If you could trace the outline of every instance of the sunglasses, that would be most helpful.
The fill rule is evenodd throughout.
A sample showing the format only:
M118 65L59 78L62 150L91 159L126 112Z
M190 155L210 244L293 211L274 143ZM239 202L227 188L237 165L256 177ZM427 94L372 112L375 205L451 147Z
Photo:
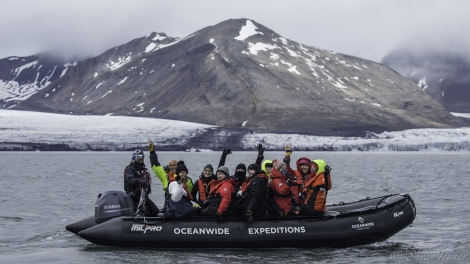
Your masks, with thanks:
M144 154L137 154L135 157L135 159L144 159Z

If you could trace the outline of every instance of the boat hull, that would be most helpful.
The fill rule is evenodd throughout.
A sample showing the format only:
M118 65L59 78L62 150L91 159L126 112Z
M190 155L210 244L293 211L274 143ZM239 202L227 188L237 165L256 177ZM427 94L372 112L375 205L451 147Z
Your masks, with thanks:
M258 218L250 223L238 218L217 220L205 218L173 219L158 217L149 218L124 216L114 218L110 220L85 229L78 232L79 236L95 244L112 246L133 247L177 248L185 247L212 248L250 248L293 247L303 248L330 247L338 248L371 243L385 240L411 224L416 216L416 209L412 200L408 195L392 195L368 199L352 203L329 206L327 214L322 218L306 217L297 217L286 219Z

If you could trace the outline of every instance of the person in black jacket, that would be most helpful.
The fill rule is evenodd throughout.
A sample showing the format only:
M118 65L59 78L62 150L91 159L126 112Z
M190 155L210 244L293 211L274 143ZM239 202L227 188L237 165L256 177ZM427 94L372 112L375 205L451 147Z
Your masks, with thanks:
M266 216L267 206L268 177L266 176L265 172L261 170L258 164L252 164L248 166L248 176L246 185L242 186L241 203L239 206L239 216L245 216L246 221L252 221L254 217L262 217Z
M159 212L158 208L153 201L150 200L148 196L151 192L151 180L150 175L145 166L144 161L144 154L139 148L133 152L132 159L130 163L124 170L124 188L126 192L131 198L137 211L145 216L157 216Z

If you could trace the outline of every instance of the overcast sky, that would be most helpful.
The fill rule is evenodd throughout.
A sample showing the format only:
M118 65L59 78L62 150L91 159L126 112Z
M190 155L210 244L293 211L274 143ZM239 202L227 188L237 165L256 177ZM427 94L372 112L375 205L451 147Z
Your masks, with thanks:
M0 57L33 55L46 50L54 50L58 55L88 57L98 55L106 50L152 32L162 32L173 37L184 37L200 29L233 18L249 18L292 40L308 45L364 58L379 62L390 51L404 46L422 49L423 47L443 48L470 54L470 14L470 1L466 0L290 0L282 0L0 0Z

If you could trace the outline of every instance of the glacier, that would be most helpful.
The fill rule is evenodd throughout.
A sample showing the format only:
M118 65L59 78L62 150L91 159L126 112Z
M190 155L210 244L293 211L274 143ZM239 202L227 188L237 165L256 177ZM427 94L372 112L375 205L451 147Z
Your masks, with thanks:
M470 151L470 127L466 127L450 129L413 129L400 131L376 133L370 132L364 137L329 137L293 134L257 133L247 131L237 135L237 141L219 139L231 136L230 132L225 131L215 126L195 123L163 119L106 115L102 116L90 115L71 115L26 111L8 110L0 109L0 150L30 151L39 150L86 150L117 151L146 147L150 139L167 150L208 151L219 150L229 144L233 150L253 150L257 144L262 143L267 150L283 150L286 144L298 150L345 151ZM470 118L470 114L454 114L466 118ZM201 137L208 139L200 141Z

